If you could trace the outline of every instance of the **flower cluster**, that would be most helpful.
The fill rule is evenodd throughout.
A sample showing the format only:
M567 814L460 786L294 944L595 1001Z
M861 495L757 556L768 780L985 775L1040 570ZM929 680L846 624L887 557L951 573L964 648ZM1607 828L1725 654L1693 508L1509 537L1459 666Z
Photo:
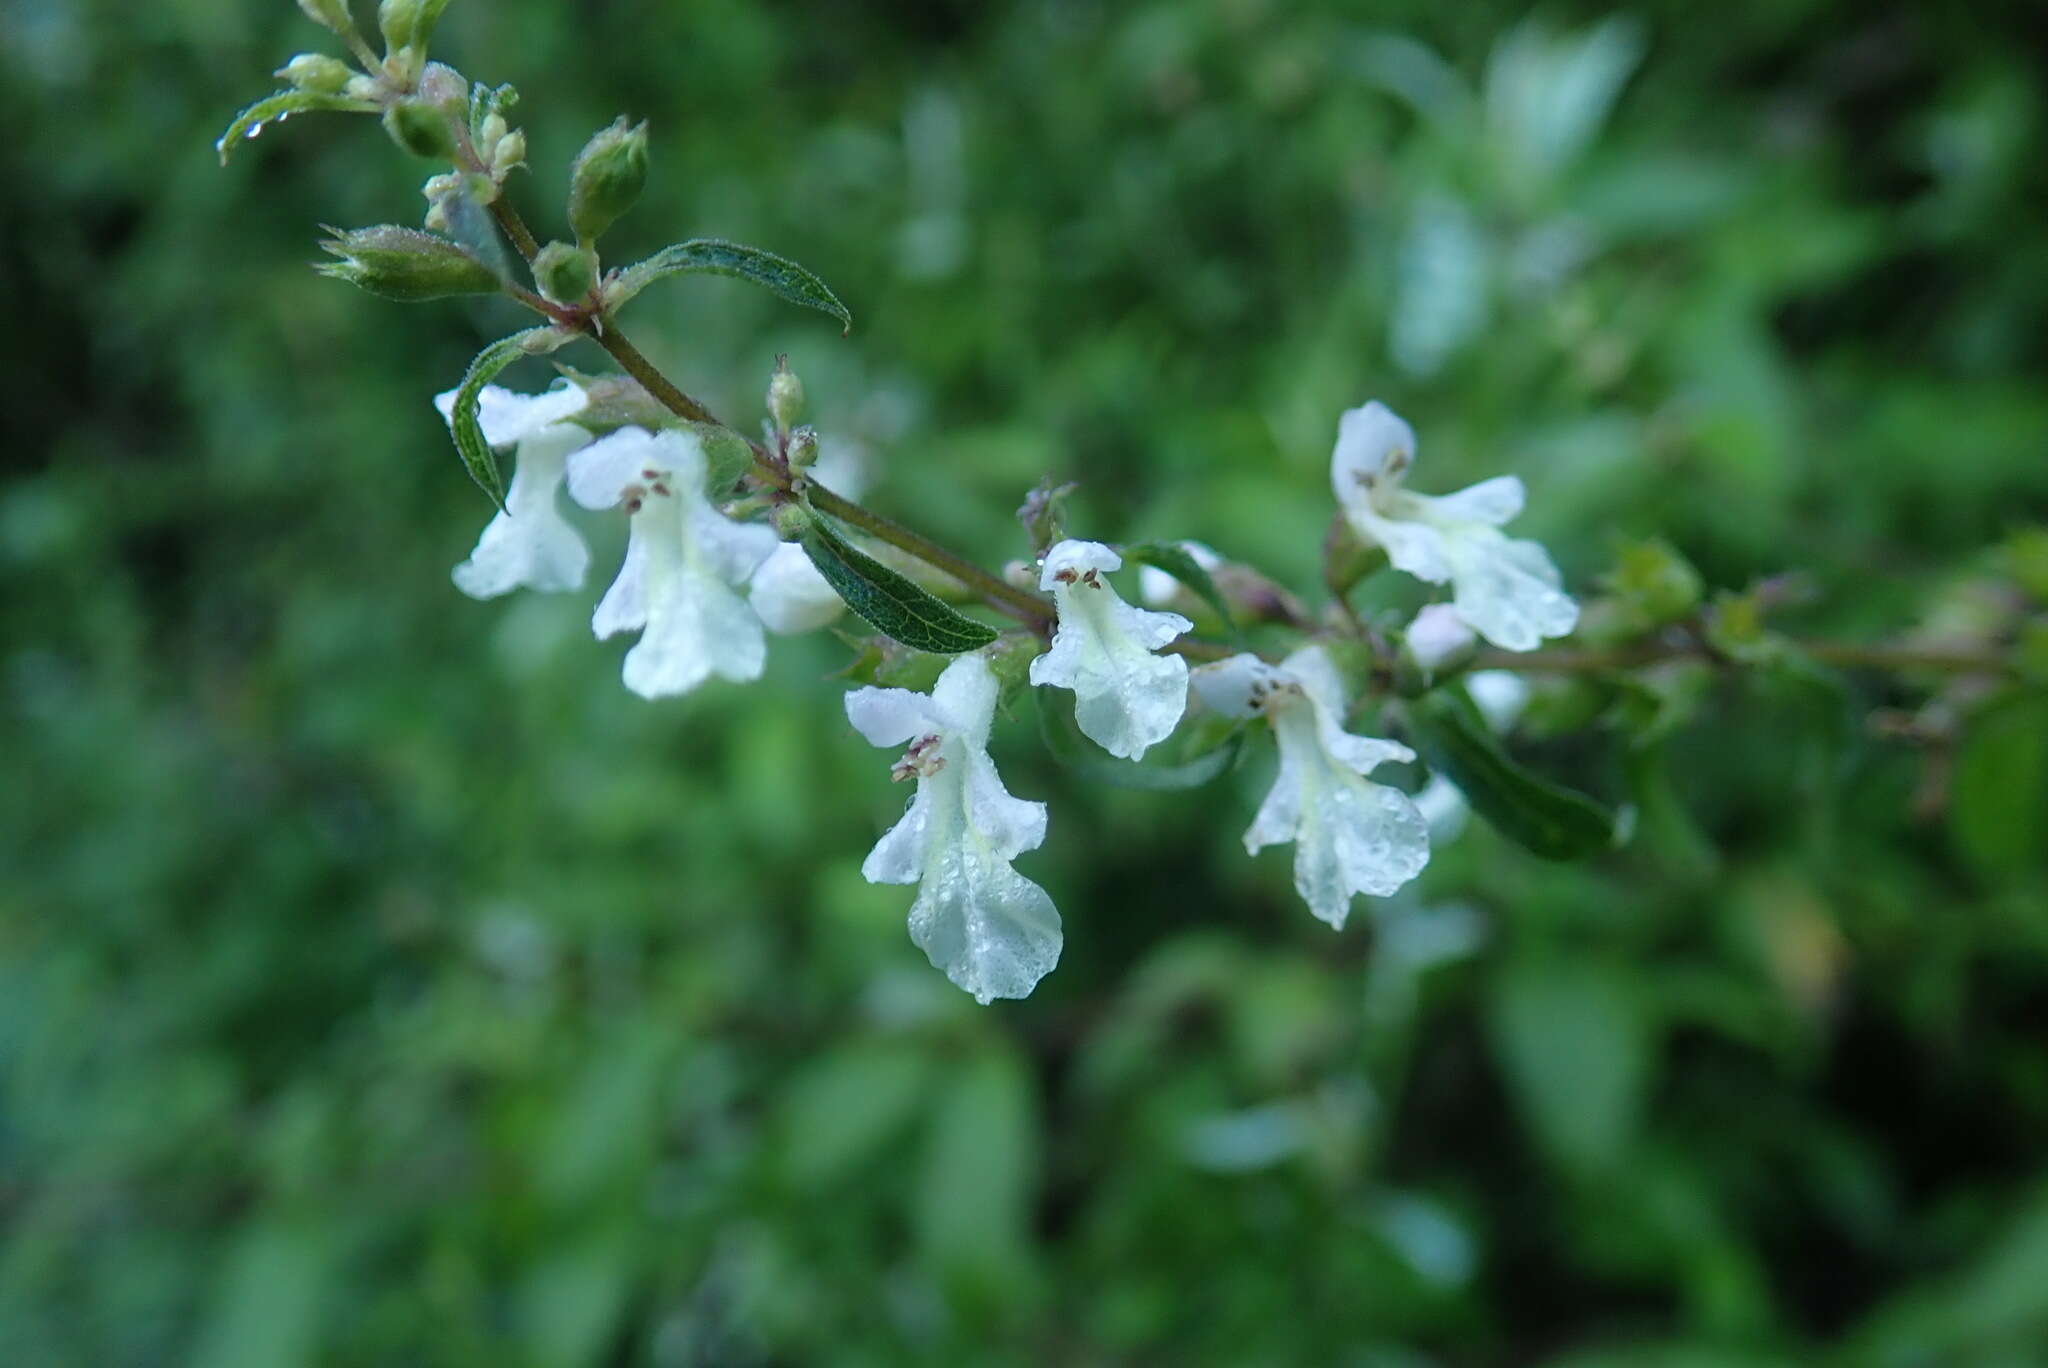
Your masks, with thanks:
M1115 761L1132 765L1176 733L1192 700L1236 727L1263 725L1275 742L1278 770L1243 841L1248 852L1292 843L1295 887L1313 914L1341 929L1357 896L1387 897L1415 878L1429 861L1431 832L1450 833L1463 805L1446 778L1435 776L1416 796L1374 774L1416 760L1407 745L1354 732L1346 725L1354 701L1331 651L1319 641L1274 660L1247 650L1218 659L1184 641L1194 621L1161 606L1184 601L1185 585L1147 565L1140 595L1148 607L1128 603L1110 581L1125 556L1101 541L1058 539L1037 559L1036 588L1051 599L1044 636L1011 634L998 644L953 656L928 692L877 686L854 689L844 701L851 726L876 747L903 748L891 777L915 783L903 816L875 844L862 866L870 882L916 884L908 922L912 941L958 986L983 1003L1028 994L1058 961L1062 921L1048 892L1013 867L1048 831L1045 804L1011 795L997 774L987 746L1004 688L1021 682L996 662L1029 658L1028 683L1041 689L1071 692L1074 725ZM645 699L684 694L712 678L757 679L765 666L768 633L805 633L831 624L844 610L809 548L719 505L702 440L691 429L618 427L599 437L580 425L589 396L572 382L535 396L486 388L477 415L486 441L517 460L502 510L487 526L454 584L471 597L494 597L518 587L563 592L581 587L590 557L557 492L589 510L620 510L630 518L624 562L592 620L597 637L639 632L622 668L625 686ZM1415 456L1413 431L1381 404L1372 403L1342 415L1331 482L1344 515L1361 540L1384 549L1390 565L1430 584L1449 584L1451 597L1425 608L1404 634L1406 657L1427 677L1463 666L1481 639L1507 651L1528 649L1571 630L1577 610L1546 552L1499 530L1521 510L1523 490L1512 476L1432 498L1403 484ZM795 464L782 503L800 498L812 478L857 488L860 464L851 448L826 445L806 477ZM1472 677L1475 692L1502 726L1520 701L1484 671ZM1224 573L1223 557L1200 543L1181 543L1181 574ZM788 448L787 408L774 398L795 384L781 373L771 391L774 431Z

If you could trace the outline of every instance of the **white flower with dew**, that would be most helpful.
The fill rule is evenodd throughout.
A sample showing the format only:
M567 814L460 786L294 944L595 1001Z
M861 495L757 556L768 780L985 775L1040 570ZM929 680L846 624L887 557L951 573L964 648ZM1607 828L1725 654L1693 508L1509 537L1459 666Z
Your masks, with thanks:
M1384 548L1393 566L1429 583L1452 585L1454 610L1480 635L1503 650L1532 651L1545 639L1567 635L1577 623L1578 605L1560 589L1561 577L1546 551L1535 542L1509 538L1499 529L1522 511L1526 492L1518 477L1498 476L1444 497L1410 493L1402 484L1417 451L1413 429L1376 400L1342 415L1332 462L1332 487L1348 520L1364 541Z
M1181 582L1169 572L1147 563L1139 568L1139 598L1147 607L1162 608L1172 605L1182 591ZM1202 570L1213 572L1224 564L1220 554L1206 544L1189 539L1175 543L1191 557Z
M749 591L751 605L769 630L781 635L799 634L829 626L845 609L839 594L824 580L800 545L793 543L780 543L755 572ZM827 488L850 499L859 499L866 483L864 452L858 443L825 437L820 443L818 458L806 474Z
M704 494L705 459L700 439L687 432L622 428L572 454L566 480L573 499L588 508L623 507L631 516L628 546L621 572L594 611L592 626L598 638L640 629L641 638L626 655L622 675L628 689L648 699L684 693L713 676L741 682L759 678L766 660L762 623L738 591L779 542L767 525L736 523L719 512Z
M1068 539L1051 547L1042 561L1040 588L1052 594L1057 610L1057 626L1050 650L1030 662L1030 682L1074 691L1076 721L1082 732L1114 756L1134 760L1171 733L1186 709L1188 666L1181 656L1153 654L1193 626L1179 614L1146 610L1127 604L1102 576L1121 567L1121 555L1102 543Z
M1045 804L1017 799L1005 791L986 749L1000 687L982 655L970 653L949 664L928 695L895 688L865 687L846 695L848 720L869 742L880 747L909 746L891 777L916 782L916 790L902 818L878 840L861 868L869 882L920 885L909 915L910 938L951 981L985 1005L997 998L1023 998L1056 963L1062 946L1061 921L1046 891L1013 870L1009 861L1043 843L1047 820Z
M1276 779L1243 840L1248 852L1291 841L1295 844L1294 883L1315 916L1341 930L1355 894L1386 897L1420 873L1429 858L1428 830L1424 817L1406 793L1366 778L1380 763L1412 761L1413 752L1396 742L1353 735L1342 729L1345 701L1339 674L1322 647L1309 645L1274 667L1246 653L1193 671L1194 688L1207 705L1228 716L1264 715L1275 733L1280 761Z
M523 586L548 593L580 589L588 568L589 552L580 534L562 515L556 495L563 480L567 455L591 441L591 434L568 420L587 406L587 395L567 381L541 394L527 395L487 385L479 394L478 417L486 442L493 447L516 446L514 473L506 490L503 509L488 523L469 558L454 568L451 576L458 590L474 599L489 599ZM451 419L457 390L436 395L434 403L446 422Z

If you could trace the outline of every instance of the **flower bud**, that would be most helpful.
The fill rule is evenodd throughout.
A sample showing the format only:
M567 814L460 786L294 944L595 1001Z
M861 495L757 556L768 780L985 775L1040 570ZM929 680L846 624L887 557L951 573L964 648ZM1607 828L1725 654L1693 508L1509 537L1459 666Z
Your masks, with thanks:
M345 34L353 29L353 21L349 13L346 0L298 0L299 8L310 20L338 34Z
M509 126L502 114L493 111L482 120L475 137L475 143L480 148L493 148L509 131Z
M351 283L381 297L406 303L464 294L495 293L501 284L491 270L446 239L408 228L386 225L338 232L319 245L338 260L316 266L322 274Z
M810 468L816 461L819 449L819 439L815 428L805 425L795 429L790 433L786 451L787 464L793 473L800 473Z
M512 130L496 141L490 154L492 173L501 178L509 174L512 169L524 164L527 146L524 131Z
M354 74L347 64L331 56L315 53L299 53L273 74L285 80L298 90L327 94L339 93L347 86Z
M780 503L771 510L770 521L778 536L785 542L799 541L815 524L815 515L799 503Z
M647 134L645 123L632 127L623 116L612 125L591 137L572 164L568 217L579 242L592 242L635 204L644 186L648 169Z
M804 401L803 387L799 378L788 368L786 356L778 356L775 369L767 389L766 406L779 434L787 433L801 414Z
M405 100L394 104L386 111L383 122L388 133L401 148L416 155L430 159L452 161L457 151L449 117L439 109L416 100Z
M387 53L408 47L424 50L442 11L446 8L447 0L381 0L378 16L379 26L385 40Z
M583 299L595 283L598 263L595 252L558 241L545 245L535 257L532 266L533 276L543 295L554 302L567 304Z

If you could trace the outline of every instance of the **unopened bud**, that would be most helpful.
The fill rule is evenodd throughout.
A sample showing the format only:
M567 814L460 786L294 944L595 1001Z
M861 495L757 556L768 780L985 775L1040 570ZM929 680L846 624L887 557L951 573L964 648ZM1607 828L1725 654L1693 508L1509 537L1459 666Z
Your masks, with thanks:
M478 147L483 148L493 147L509 132L509 126L503 115L494 111L486 116L479 125L475 140Z
M346 281L384 298L410 303L462 294L495 293L501 284L491 270L446 239L404 227L386 225L339 232L319 245L338 260L316 266L322 274Z
M778 433L787 433L801 415L804 402L803 386L798 376L788 368L786 356L778 356L775 370L771 377L766 396L766 406Z
M595 252L558 241L545 245L535 257L532 264L533 276L543 295L558 303L573 303L584 298L595 283L598 263Z
M1419 670L1425 679L1450 672L1468 662L1477 647L1476 634L1450 604L1434 603L1421 609L1406 631L1404 642L1405 655Z
M439 109L415 99L409 99L393 104L385 113L383 123L391 138L404 150L425 158L452 161L457 150L449 117Z
M405 48L424 49L448 0L381 0L378 13L379 25L389 52Z
M790 433L786 453L787 462L792 473L806 470L815 463L819 448L818 434L814 428L807 425L796 428Z
M315 53L296 54L287 64L273 73L299 90L327 94L338 93L346 87L354 74L347 64L331 56Z
M491 167L494 174L501 178L509 174L511 170L525 163L527 143L523 131L513 130L496 141L491 152Z
M769 519L781 540L792 542L801 540L815 523L815 517L809 510L797 503L782 503L773 508Z
M353 21L349 13L346 0L298 0L299 9L312 21L338 34L345 34L353 29Z
M635 204L643 189L648 171L647 131L645 123L633 127L623 116L612 125L590 138L573 163L567 216L579 241L587 243L596 239Z

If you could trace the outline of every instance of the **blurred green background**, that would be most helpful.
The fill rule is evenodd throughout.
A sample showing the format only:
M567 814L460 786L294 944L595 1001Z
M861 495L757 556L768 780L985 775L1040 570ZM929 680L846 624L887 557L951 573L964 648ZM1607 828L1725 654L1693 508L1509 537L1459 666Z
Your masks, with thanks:
M1919 707L1934 680L1716 680L1647 765L1595 694L1555 695L1531 715L1602 720L1515 743L1543 771L1644 809L1637 841L1585 866L1544 865L1474 822L1412 887L1332 935L1294 897L1285 850L1248 861L1238 844L1271 760L1193 794L1105 793L1063 776L1020 717L995 742L1012 790L1053 804L1049 841L1020 863L1066 914L1064 959L1028 1002L979 1009L925 964L902 930L911 890L865 885L858 862L904 798L840 713L830 637L778 643L766 681L650 706L625 693L583 595L469 603L447 581L486 516L427 400L518 316L502 305L393 306L313 275L315 224L417 223L424 175L365 119L308 115L216 166L211 140L292 51L334 48L284 0L6 0L0 12L0 271L10 304L0 548L0 1360L12 1365L1067 1363L1074 1364L2048 1364L2048 719L2036 693L1992 700L1993 729L1960 756L1872 735L1875 710ZM1974 620L2009 591L2007 537L2048 512L2048 184L2038 6L1869 3L1599 6L1411 3L457 3L435 49L473 78L517 83L535 171L514 189L542 233L559 232L562 171L586 134L622 111L653 123L654 182L608 244L616 261L693 234L739 237L811 265L855 310L853 336L729 281L664 284L633 309L637 340L723 415L750 422L775 353L789 352L823 429L867 444L877 505L992 561L1024 551L1010 511L1040 474L1078 478L1084 535L1198 537L1314 596L1337 412L1379 396L1420 429L1425 492L1512 470L1532 487L1525 529L1590 593L1624 538L1661 532L1721 590L1804 570L1817 594L1786 627L1855 640Z

